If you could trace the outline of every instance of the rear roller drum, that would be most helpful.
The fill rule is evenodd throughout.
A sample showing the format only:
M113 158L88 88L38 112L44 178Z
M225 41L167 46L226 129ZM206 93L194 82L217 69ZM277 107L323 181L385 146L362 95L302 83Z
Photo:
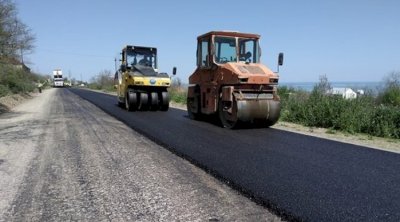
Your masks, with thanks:
M136 110L138 105L137 102L137 95L134 91L130 90L129 90L126 95L125 98L125 106L126 110L130 111L134 111Z
M147 110L148 108L148 94L144 92L140 92L142 93L139 93L139 98L138 109L141 110Z
M162 111L167 111L169 108L169 96L168 92L161 92L161 100L160 104L161 102L160 109Z
M191 119L195 120L199 120L203 119L204 116L201 113L200 106L201 108L200 101L201 101L200 96L199 94L195 94L193 98L189 97L187 99L187 107L188 117Z

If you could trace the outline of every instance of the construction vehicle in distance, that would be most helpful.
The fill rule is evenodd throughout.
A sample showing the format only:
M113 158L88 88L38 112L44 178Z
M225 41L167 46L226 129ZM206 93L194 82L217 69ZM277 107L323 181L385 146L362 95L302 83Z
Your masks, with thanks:
M117 95L118 103L121 107L125 107L128 111L143 110L156 110L167 111L169 108L169 98L168 89L171 84L171 79L167 73L159 73L157 63L157 49L153 47L132 46L128 45L122 49L121 58L121 64L119 69L115 75L115 87L117 90ZM173 75L176 75L176 66L173 69Z
M224 128L232 128L238 127L243 123L251 124L268 127L274 124L278 121L280 114L280 99L277 93L277 86L279 78L278 74L272 71L267 67L260 63L261 50L259 44L260 35L254 34L242 33L231 31L212 31L198 37L197 52L197 67L193 74L189 77L189 83L187 99L187 108L188 114L191 119L195 119L217 113ZM278 60L278 71L283 62L283 53L279 53Z
M53 87L64 87L64 79L62 75L62 70L60 69L54 69L53 72Z

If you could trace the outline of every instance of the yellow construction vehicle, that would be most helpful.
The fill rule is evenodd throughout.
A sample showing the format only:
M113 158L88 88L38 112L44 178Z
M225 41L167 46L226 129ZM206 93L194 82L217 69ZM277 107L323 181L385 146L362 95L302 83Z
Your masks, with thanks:
M171 77L166 73L159 73L157 63L157 49L153 47L132 46L128 45L122 49L121 58L121 64L119 69L115 75L115 87L117 90L117 95L118 103L121 107L125 107L128 111L143 110L156 110L167 111L169 107L169 97L167 89L171 86ZM176 66L173 69L173 75L176 75Z

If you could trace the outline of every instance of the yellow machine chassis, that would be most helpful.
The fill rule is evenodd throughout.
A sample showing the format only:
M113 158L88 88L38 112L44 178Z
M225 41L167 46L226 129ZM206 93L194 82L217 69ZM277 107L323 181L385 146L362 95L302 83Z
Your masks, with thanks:
M162 87L169 87L171 84L171 79L168 77L130 77L126 79L126 85L135 86L143 86Z

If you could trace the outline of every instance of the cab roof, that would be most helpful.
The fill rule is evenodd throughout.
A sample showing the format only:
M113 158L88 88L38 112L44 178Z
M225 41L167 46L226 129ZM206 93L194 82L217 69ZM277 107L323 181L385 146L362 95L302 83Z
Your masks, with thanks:
M198 36L198 39L201 39L208 36L215 35L225 36L234 37L252 38L260 39L260 35L256 34L248 33L243 33L235 31L211 31L202 35Z
M132 50L137 49L142 50L157 51L157 48L153 47L137 46L130 45L126 45L123 49L124 50Z

